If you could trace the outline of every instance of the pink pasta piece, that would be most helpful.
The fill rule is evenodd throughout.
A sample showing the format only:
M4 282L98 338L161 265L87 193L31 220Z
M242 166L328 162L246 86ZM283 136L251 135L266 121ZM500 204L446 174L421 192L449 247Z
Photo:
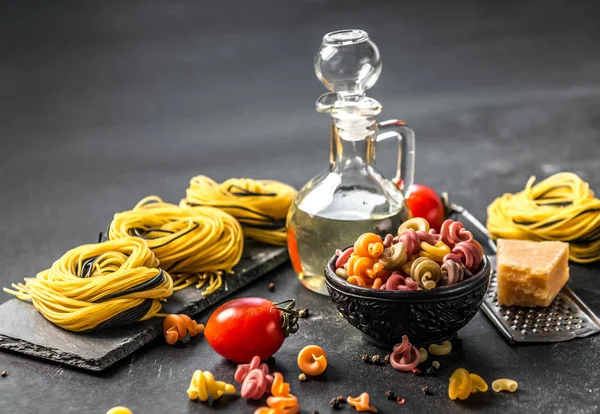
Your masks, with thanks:
M474 272L479 266L482 260L483 256L483 250L479 244L474 240L472 240L468 242L459 242L452 250L452 254L455 254L459 256L461 260L459 260L464 266L466 268ZM448 255L444 256L447 257Z
M254 356L249 364L239 364L235 372L234 376L235 382L242 383L249 372L255 369L259 369L263 370L265 374L269 374L269 369L267 365L263 363L261 364L260 356Z
M408 277L406 278L405 279L405 283L408 291L409 290L416 290L420 287L419 286L418 282L413 279L409 277Z
M258 400L270 389L273 381L273 377L266 374L262 369L255 369L250 371L243 381L240 394L245 399L249 399Z
M394 272L387 281L385 285L386 286L386 290L405 290L400 288L401 287L406 287L405 284L405 277L403 276L398 272Z
M388 248L392 245L394 240L394 236L391 234L387 234L383 240L383 242L384 248Z
M393 351L390 356L390 363L396 370L408 372L412 370L419 364L420 356L419 351L409 341L407 336L403 334L401 343L394 346Z
M416 231L410 229L406 229L399 237L399 241L405 244L407 250L407 254L413 255L418 253L420 249L420 239Z
M420 242L425 242L431 245L435 245L437 242L441 240L441 235L437 234L434 234L423 231L417 231L416 233L419 238Z
M354 251L354 247L350 247L340 254L338 258L335 263L335 265L336 269L344 266Z
M455 245L461 242L470 242L473 238L473 234L469 231L465 229L463 223L449 219L448 219L441 225L441 240L452 249Z

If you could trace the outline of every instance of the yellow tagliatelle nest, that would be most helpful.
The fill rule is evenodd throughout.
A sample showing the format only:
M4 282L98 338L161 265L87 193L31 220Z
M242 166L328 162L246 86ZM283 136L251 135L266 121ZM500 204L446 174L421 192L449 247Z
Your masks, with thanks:
M14 290L8 289L4 290L22 300L31 301L36 309L49 321L67 330L79 332L105 328L127 324L151 318L159 312L162 306L161 301L173 293L173 281L168 273L158 268L159 262L144 240L132 237L95 244L82 245L67 252L48 269L41 272L34 278L25 279L25 284L12 285Z
M588 184L574 173L558 173L534 185L535 177L531 177L523 191L513 194L505 194L492 202L487 209L488 216L487 228L493 238L518 239L561 241L570 243L570 260L580 263L588 263L600 260L600 200L595 197Z
M196 176L190 181L190 185L186 192L186 196L179 205L187 207L215 207L234 216L242 225L245 236L261 242L277 245L287 245L287 235L285 222L288 211L297 193L293 187L277 181L267 180L255 180L244 178L232 178L222 183L218 183L206 176Z
M465 368L457 368L452 374L449 380L448 394L451 400L459 399L464 400L468 398L470 394L478 391L485 392L488 390L488 385L480 376L470 373Z
M163 202L159 197L151 196L142 200L131 210L116 214L110 226L108 235L111 240L134 236L144 239L160 261L160 265L172 275L175 281L175 291L194 284L200 289L208 282L208 288L202 293L209 294L221 287L223 273L230 273L241 258L243 247L243 235L240 223L233 217L224 211L210 207L186 208Z

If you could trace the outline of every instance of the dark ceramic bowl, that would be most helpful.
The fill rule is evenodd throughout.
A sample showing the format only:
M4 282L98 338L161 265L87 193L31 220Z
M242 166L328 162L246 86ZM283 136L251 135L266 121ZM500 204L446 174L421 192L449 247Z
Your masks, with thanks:
M378 290L352 285L334 273L334 262L338 258L334 255L325 268L326 287L332 300L345 319L362 333L369 342L379 347L388 349L400 342L403 335L407 335L412 343L421 346L454 338L457 331L463 327L475 316L479 309L489 284L491 269L489 259L485 256L478 272L471 278L455 285L436 288L430 291L423 290L415 291L394 291Z

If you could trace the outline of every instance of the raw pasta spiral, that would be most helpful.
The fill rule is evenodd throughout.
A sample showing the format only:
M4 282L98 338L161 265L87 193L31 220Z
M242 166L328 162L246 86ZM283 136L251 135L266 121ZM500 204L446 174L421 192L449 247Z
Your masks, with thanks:
M134 236L144 239L160 261L162 267L173 275L175 282L175 291L194 284L199 288L210 282L204 294L210 294L221 286L223 272L232 273L232 269L240 260L243 248L243 238L241 226L237 220L228 213L212 207L186 208L163 202L159 197L151 196L142 200L131 210L116 214L110 226L108 235L111 240Z
M394 346L390 358L390 365L397 370L406 372L410 371L418 365L420 360L420 354L417 348L412 345L409 341L408 336L404 335L403 334L401 343Z
M434 261L438 262L442 262L445 255L449 254L451 251L449 247L441 241L439 241L433 245L427 242L421 242L420 246L422 250L420 251L419 256L428 258Z
M297 360L300 370L307 375L316 376L322 374L327 367L327 359L325 351L320 347L316 345L308 345L299 352Z
M393 244L389 247L385 248L379 258L379 262L383 265L385 269L392 270L396 270L400 268L408 259L406 246L401 242L397 242L399 243Z
M410 275L412 279L418 282L421 288L429 290L435 288L441 276L441 269L439 264L432 260L424 257L418 257L413 263L411 267Z
M355 254L362 257L366 257L372 259L377 259L382 253L384 249L383 242L380 236L373 233L363 233L357 240L354 245L354 250Z
M362 392L358 397L354 397L348 396L346 400L350 406L354 407L357 411L362 412L366 411L373 412L377 412L376 408L370 405L370 395L366 392Z
M296 397L290 393L290 385L284 381L283 375L279 372L275 372L271 392L272 396L267 398L267 407L259 407L253 414L297 414L300 410L300 406Z
M241 391L242 398L249 399L258 400L271 388L273 381L273 377L269 373L269 369L267 365L263 363L261 365L259 356L254 356L249 364L239 364L234 375L235 381L242 384Z
M205 176L198 176L191 179L189 187L186 192L186 198L181 201L180 205L190 207L209 206L218 208L236 217L243 227L245 236L261 242L277 245L286 245L287 241L285 221L288 211L295 197L297 192L293 187L277 181L265 180L255 180L243 178L232 178L220 184Z
M468 270L473 272L477 270L483 259L484 253L482 246L474 239L468 242L460 242L453 248L451 253L447 254L443 257L443 261L452 260L461 263Z
M457 368L452 374L449 380L448 394L450 399L454 400L458 399L465 400L473 393L477 391L486 392L488 387L485 381L478 375L469 373L465 368Z
M461 264L453 260L446 260L441 267L441 277L439 283L440 286L447 286L455 284L462 281L465 275L465 271Z
M580 263L588 263L600 260L600 199L596 198L589 185L575 174L566 172L556 174L534 185L535 177L530 178L524 190L515 194L505 194L492 202L487 209L487 228L493 238L520 239L560 241L569 242L569 254L572 261Z
M233 394L237 391L233 385L220 381L216 381L212 373L207 371L196 370L193 375L187 393L190 400L200 399L202 401L206 401L210 398L214 400L219 398L225 394Z
M465 229L463 223L449 219L448 219L443 222L440 231L441 240L451 249L459 242L468 242L473 239L473 233Z
M421 241L416 231L412 229L407 229L399 235L399 242L402 242L406 246L407 254L412 255L418 254L420 249L420 245Z
M398 235L400 235L406 230L410 229L414 231L420 231L429 232L430 228L429 222L423 218L411 218L400 225L398 229Z
M187 336L192 337L204 332L204 324L199 324L188 316L184 314L171 314L166 316L163 322L163 332L167 343L171 345L175 344L178 340L180 341L184 340Z
M393 272L392 274L384 285L382 285L381 289L386 290L417 290L419 286L417 282L412 279L413 278L403 276L400 272Z
M162 306L161 301L173 293L173 281L167 272L158 268L159 262L144 240L131 237L96 244L82 245L67 252L48 269L41 272L34 278L25 278L25 284L12 285L14 290L4 289L7 293L15 295L19 299L32 302L34 306L47 320L64 329L77 332L97 330L123 325L151 318L159 312Z

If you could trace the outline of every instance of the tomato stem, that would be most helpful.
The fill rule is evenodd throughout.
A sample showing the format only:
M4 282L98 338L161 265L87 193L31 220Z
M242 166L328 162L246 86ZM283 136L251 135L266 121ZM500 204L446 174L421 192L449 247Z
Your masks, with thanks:
M282 323L282 328L284 332L284 337L288 337L292 333L298 332L299 327L298 322L299 316L299 312L293 308L295 308L295 299L289 299L275 304L271 309L276 309L281 311ZM282 308L281 305L286 305Z

